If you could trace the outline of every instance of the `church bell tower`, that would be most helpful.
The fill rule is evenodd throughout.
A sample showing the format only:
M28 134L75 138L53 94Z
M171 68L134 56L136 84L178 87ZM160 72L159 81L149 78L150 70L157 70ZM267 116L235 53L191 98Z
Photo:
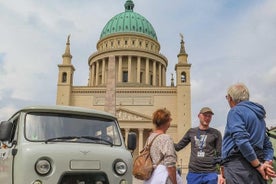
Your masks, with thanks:
M184 39L182 34L180 34L181 39L180 46L180 51L178 55L177 54L178 59L178 63L175 65L176 77L177 99L177 121L177 140L180 140L188 130L191 126L191 92L190 73L191 65L188 61L188 55L185 50L184 43ZM179 164L180 164L185 167L188 167L189 158L186 156L191 154L189 149L185 149L182 151L186 153L180 153L178 159Z
M73 76L75 69L73 65L71 64L72 56L70 52L70 34L67 39L66 48L65 47L65 52L62 56L63 60L61 65L60 63L58 66L59 69L57 87L57 93L56 104L59 105L71 105L71 100L70 102L71 96L71 91L73 83Z

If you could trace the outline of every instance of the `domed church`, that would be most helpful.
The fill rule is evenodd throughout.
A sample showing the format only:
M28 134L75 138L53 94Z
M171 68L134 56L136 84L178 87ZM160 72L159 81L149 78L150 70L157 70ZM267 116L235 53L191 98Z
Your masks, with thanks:
M86 86L74 86L73 79L75 68L72 61L72 56L70 50L70 36L68 36L64 54L62 56L62 63L58 65L59 72L58 76L56 104L60 105L77 106L106 111L113 114L118 118L122 133L125 137L130 132L135 132L137 135L137 148L134 153L135 157L143 147L152 129L152 113L159 108L166 108L171 111L173 119L167 133L171 135L176 142L182 138L184 134L191 126L191 91L190 74L191 64L188 63L188 55L185 50L183 37L180 33L180 42L179 49L176 53L176 61L168 61L166 57L160 53L160 44L156 33L150 22L144 17L134 11L134 4L132 0L127 0L124 5L125 11L116 15L110 19L104 27L96 46L97 50L88 57L88 64L89 72L88 81ZM189 148L178 152L178 166L182 168L186 171L188 163ZM175 62L175 75L171 74L170 86L166 85L166 74L168 66L173 64Z

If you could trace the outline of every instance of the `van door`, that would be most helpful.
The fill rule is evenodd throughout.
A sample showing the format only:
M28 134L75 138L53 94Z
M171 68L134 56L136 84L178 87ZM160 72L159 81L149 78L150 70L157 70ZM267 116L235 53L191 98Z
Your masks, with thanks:
M12 153L14 148L16 145L17 141L18 125L19 115L15 116L14 115L13 119L9 120L13 124L13 128L10 134L9 140L7 141L1 142L0 153L0 183L11 184L13 183L13 168L14 164L13 161L13 157Z

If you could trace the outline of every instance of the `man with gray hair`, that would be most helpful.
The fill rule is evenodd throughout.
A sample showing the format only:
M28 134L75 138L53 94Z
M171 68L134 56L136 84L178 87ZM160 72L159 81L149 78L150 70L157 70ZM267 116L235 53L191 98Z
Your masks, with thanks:
M264 119L266 114L264 107L260 104L249 101L249 90L242 82L229 86L227 93L226 98L231 109L228 113L227 118L227 123L225 129L222 146L222 153L223 165L221 168L224 172L224 176L227 184L266 184L268 179L276 176L272 166L273 152L272 145L266 133L266 124Z

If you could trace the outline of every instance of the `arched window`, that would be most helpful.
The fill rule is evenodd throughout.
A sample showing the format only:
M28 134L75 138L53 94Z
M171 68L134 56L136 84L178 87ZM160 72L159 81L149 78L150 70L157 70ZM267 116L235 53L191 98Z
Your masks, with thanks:
M181 83L185 83L186 81L186 74L187 73L183 72L181 74Z
M67 81L67 74L68 73L64 72L62 74L62 83L66 83Z

